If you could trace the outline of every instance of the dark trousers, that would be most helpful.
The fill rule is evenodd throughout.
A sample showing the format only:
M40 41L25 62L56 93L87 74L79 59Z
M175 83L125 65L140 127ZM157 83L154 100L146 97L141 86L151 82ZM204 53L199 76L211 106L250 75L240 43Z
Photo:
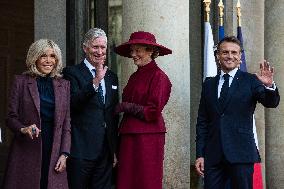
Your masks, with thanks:
M253 189L253 174L254 168L253 163L240 163L232 164L226 161L227 160L222 160L221 162L215 165L209 166L205 166L204 188L207 189L224 189L226 184L230 179L230 189Z
M47 189L48 185L48 176L50 165L50 160L52 148L53 138L53 121L51 122L42 120L41 132L42 142L42 155L41 170L40 189ZM54 168L55 167L51 168L54 169Z
M67 162L67 170L69 189L111 189L112 165L112 160L108 148L105 148L100 156L95 160L91 160L79 159L70 157Z

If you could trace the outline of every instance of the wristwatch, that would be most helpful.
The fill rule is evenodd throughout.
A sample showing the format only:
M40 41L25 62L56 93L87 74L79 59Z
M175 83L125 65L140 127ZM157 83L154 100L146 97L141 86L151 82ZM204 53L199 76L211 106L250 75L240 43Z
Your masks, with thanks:
M62 155L67 159L69 157L68 154L63 152L61 155Z

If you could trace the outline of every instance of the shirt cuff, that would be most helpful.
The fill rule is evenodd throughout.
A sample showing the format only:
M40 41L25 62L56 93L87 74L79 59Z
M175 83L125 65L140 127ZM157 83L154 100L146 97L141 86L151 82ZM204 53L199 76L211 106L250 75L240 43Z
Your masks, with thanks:
M272 87L266 87L265 85L265 88L269 90L274 91L276 90L276 85L274 81L273 80Z

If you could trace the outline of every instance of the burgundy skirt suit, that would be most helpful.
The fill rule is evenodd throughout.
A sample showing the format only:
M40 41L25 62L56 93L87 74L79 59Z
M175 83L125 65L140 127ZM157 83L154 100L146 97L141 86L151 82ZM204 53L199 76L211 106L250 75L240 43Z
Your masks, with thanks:
M162 189L163 168L164 150L166 128L162 114L162 110L169 100L171 89L171 82L165 73L159 68L154 60L153 61L141 67L138 67L137 71L131 75L126 86L123 90L121 108L124 109L124 115L119 129L120 137L120 144L118 158L118 166L117 189ZM129 44L135 44L137 38L150 37L151 41L144 40L143 44L146 43L151 43L156 46L155 39L153 35L147 32L136 32L131 35L129 42L117 47L115 50L120 55L129 57L125 48L129 48ZM172 53L169 49L166 49L161 46L160 55Z

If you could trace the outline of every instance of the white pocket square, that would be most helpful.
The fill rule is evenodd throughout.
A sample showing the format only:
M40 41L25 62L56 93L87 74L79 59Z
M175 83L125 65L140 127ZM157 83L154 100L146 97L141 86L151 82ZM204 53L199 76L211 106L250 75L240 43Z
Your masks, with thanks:
M112 85L112 89L117 89L117 86Z

